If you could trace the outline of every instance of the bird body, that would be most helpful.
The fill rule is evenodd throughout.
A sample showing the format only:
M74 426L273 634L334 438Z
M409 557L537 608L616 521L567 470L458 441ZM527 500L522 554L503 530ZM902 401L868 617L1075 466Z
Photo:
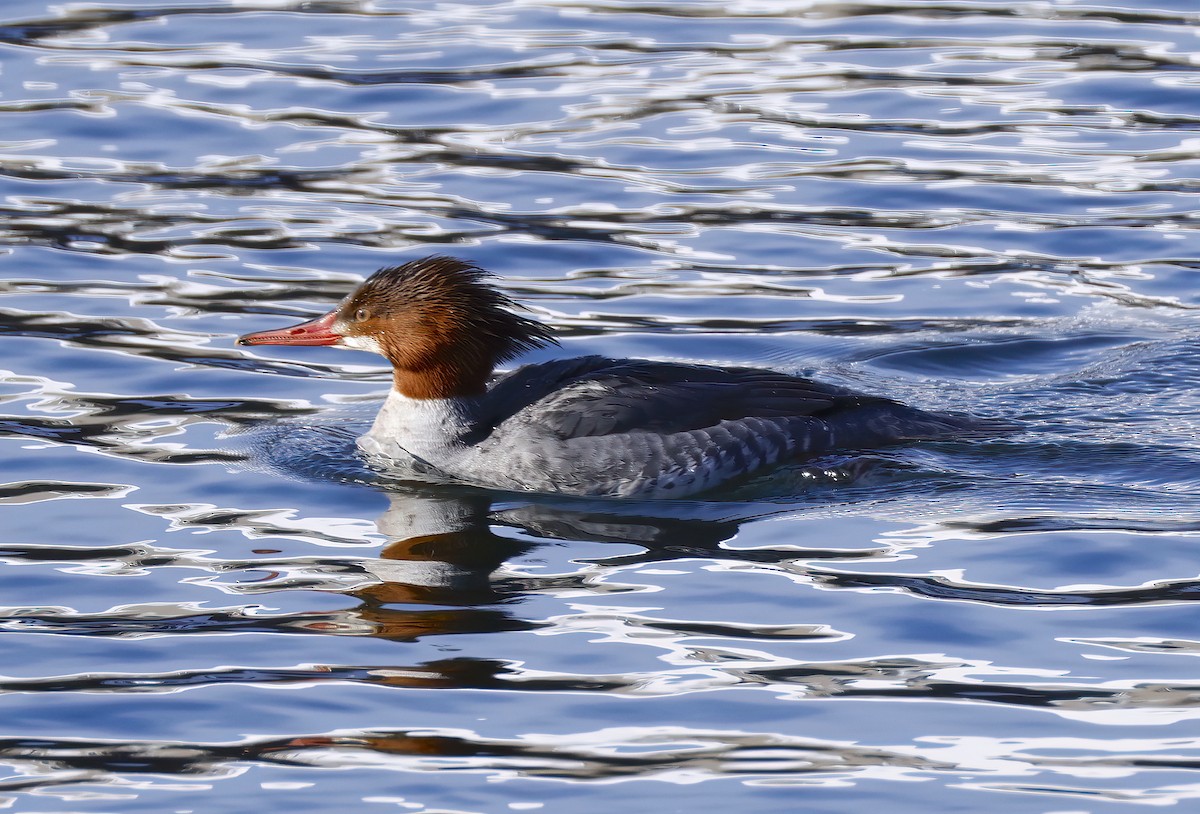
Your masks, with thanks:
M515 304L497 291L480 269L452 258L430 258L379 271L327 315L291 328L245 335L241 344L325 344L382 352L394 366L393 386L371 429L357 444L369 461L400 478L468 483L495 488L576 495L683 498L806 456L977 433L984 425L974 419L922 411L891 400L771 370L586 356L527 365L494 378L495 366L522 351L554 342L547 327L515 313Z

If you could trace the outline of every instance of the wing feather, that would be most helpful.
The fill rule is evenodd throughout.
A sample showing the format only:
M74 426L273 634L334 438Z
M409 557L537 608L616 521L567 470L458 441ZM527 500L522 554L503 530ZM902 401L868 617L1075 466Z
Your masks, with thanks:
M871 404L892 404L889 400L774 371L746 368L721 368L677 363L586 357L523 367L498 382L488 398L503 415L490 416L491 427L521 411L523 420L539 424L543 430L563 440L633 432L675 433L711 427L722 422L754 417L767 419L818 416L832 411Z

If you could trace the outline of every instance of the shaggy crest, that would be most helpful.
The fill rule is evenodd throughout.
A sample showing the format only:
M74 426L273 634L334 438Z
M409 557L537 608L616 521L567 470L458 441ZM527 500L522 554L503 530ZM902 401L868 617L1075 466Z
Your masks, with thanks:
M421 373L433 391L481 391L494 366L529 350L556 343L550 327L514 313L520 306L494 286L491 274L470 263L453 257L434 256L379 270L369 278L338 308L353 333L373 337L396 369L398 386L404 391L422 390L408 373Z
M507 361L526 351L557 343L550 327L513 312L522 307L494 286L492 274L466 261L446 256L431 256L398 266L382 268L365 281L349 298L342 311L352 315L361 309L367 309L370 317L389 319L404 311L424 314L446 332L461 338L469 336L476 350L490 350L492 363Z

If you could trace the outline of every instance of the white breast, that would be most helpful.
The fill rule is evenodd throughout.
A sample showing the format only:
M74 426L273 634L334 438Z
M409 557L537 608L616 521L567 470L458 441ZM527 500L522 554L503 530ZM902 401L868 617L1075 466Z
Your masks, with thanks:
M385 401L370 431L358 439L358 447L368 455L381 457L394 462L416 461L441 470L461 455L465 448L462 438L472 427L473 400L464 399L411 399L393 389Z

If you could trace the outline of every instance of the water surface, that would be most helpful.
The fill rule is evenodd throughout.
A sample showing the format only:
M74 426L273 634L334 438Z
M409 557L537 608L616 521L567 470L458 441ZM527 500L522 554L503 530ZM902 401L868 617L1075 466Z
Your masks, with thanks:
M19 0L0 11L0 298L4 537L0 542L0 801L18 812L305 811L689 811L1109 812L1196 803L1200 755L1196 547L1200 545L1196 149L1200 133L1199 12L1186 0L1079 2L378 2L47 3ZM375 267L446 252L486 265L564 341L528 359L591 353L769 366L941 408L1019 423L1022 431L993 441L931 444L805 462L701 501L588 501L373 482L347 451L389 385L381 359L326 349L240 348L235 336L322 313Z

